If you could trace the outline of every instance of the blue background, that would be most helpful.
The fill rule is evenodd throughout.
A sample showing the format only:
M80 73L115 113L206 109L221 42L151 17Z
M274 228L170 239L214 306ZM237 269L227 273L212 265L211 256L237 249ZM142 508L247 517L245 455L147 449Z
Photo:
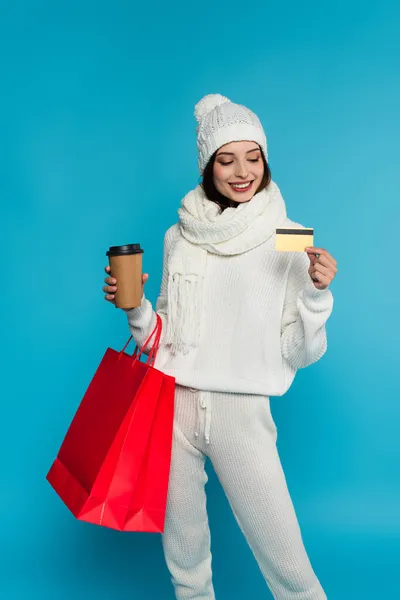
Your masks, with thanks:
M316 229L315 244L327 248L338 262L339 272L331 287L336 303L327 327L329 350L320 362L299 373L285 397L271 399L281 457L310 558L330 600L397 598L400 530L398 346L399 277L398 272L399 205L400 7L399 2L315 1L178 3L72 0L66 2L3 0L0 9L1 92L0 97L0 185L3 264L2 307L1 529L0 594L3 599L173 599L158 534L123 534L76 521L44 479L82 396L107 346L120 348L129 336L125 316L102 299L106 247L139 241L145 249L146 295L155 303L160 283L164 231L175 222L181 197L198 182L193 106L205 93L221 93L255 110L267 131L272 175L282 190L290 218ZM271 597L209 465L208 491L215 585L218 600Z

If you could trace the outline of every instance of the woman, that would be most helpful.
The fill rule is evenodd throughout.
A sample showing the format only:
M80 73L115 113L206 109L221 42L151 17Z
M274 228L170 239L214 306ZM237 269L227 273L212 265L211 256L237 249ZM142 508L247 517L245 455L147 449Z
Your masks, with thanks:
M209 532L204 488L207 478L204 467L206 457L210 458L237 520L253 552L273 597L279 600L321 600L327 598L308 559L276 447L277 430L270 411L270 396L282 396L291 385L297 370L321 359L327 348L325 324L332 311L333 299L329 286L337 271L336 261L325 249L312 247L305 252L276 252L275 247L276 227L303 227L287 218L284 201L269 170L266 137L259 119L247 108L217 94L204 97L196 106L199 169L204 180L182 200L178 223L168 229L165 236L163 278L156 308L164 326L156 366L176 379L174 432L163 548L177 599L214 599ZM130 331L141 348L157 321L151 304L143 295L141 307L126 310ZM113 303L118 281L106 276L105 299Z

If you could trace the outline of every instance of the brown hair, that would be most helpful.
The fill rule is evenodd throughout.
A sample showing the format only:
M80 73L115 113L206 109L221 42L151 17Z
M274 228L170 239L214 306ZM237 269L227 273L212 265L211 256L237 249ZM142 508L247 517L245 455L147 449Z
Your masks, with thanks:
M203 179L201 184L208 199L218 204L221 208L221 212L229 207L237 207L240 203L230 199L221 194L215 187L213 177L213 169L215 160L218 150L212 155L203 172ZM256 192L257 193L267 187L271 181L272 177L270 168L266 160L262 149L260 148L261 155L264 165L264 172L262 180L259 187Z

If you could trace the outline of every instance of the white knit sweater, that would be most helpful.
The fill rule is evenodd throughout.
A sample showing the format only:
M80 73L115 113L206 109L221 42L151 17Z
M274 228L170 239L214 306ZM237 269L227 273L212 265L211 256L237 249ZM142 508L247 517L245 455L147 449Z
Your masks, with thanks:
M330 289L317 290L308 273L310 262L306 252L279 252L275 250L275 235L272 235L266 242L247 252L232 256L209 254L204 281L203 299L204 303L199 346L186 355L170 353L162 338L154 366L177 379L176 383L201 390L281 396L288 390L298 369L318 361L326 351L327 341L325 324L333 309L333 297ZM150 301L143 295L141 307L126 310L130 330L136 343L141 347L155 326L156 317ZM164 264L161 288L155 309L161 317L165 334L167 321L168 255L174 236L180 235L179 225L175 224L166 231L164 243ZM284 227L304 227L288 219ZM143 350L148 355L150 347Z

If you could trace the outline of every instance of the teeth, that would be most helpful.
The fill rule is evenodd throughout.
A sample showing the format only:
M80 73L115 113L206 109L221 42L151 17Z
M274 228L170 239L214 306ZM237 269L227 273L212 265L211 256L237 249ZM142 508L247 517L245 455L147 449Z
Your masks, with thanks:
M234 187L238 188L243 189L250 186L251 184L251 182L247 182L249 183L239 184L231 184L233 188Z

